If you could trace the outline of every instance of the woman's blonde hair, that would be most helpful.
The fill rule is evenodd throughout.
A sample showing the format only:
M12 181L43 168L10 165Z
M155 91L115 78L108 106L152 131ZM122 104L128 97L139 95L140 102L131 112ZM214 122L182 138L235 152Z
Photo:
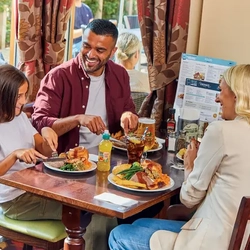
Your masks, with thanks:
M235 110L236 114L241 117L247 120L250 125L250 64L240 64L242 65L237 65L230 68L226 70L223 76L225 81L234 93L236 97Z
M137 52L140 48L140 42L137 36L131 33L123 33L118 37L117 44L117 56L118 60L123 61L124 61L131 58L133 54Z

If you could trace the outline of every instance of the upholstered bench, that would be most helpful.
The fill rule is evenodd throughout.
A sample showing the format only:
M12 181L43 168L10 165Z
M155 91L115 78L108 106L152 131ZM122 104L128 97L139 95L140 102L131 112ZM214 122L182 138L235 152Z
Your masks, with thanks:
M61 221L50 220L28 221L22 221L10 219L3 215L3 214L0 208L0 235L10 239L24 243L26 245L38 247L49 250L58 250L62 248L64 239L66 236L65 227Z

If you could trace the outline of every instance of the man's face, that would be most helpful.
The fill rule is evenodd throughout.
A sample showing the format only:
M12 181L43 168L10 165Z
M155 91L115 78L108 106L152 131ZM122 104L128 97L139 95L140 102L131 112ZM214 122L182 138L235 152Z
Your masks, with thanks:
M104 67L108 60L112 57L116 50L115 46L115 42L113 38L110 36L97 35L94 33L89 29L88 29L84 31L83 38L83 45L81 51L84 70L90 75L96 76L100 76L102 73L104 69Z

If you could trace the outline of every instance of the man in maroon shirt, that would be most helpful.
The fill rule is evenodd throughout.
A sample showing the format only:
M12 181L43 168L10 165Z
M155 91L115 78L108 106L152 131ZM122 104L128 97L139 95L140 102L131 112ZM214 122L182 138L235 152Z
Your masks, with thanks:
M109 21L101 19L94 19L86 28L83 35L83 43L81 51L77 57L51 70L44 78L41 83L34 106L34 112L32 116L33 125L39 131L45 126L51 127L55 130L59 137L58 145L58 152L65 152L72 148L77 146L83 142L96 140L97 145L98 139L93 136L102 134L107 127L111 133L117 132L123 128L126 134L130 130L134 130L137 126L138 118L135 111L135 106L131 97L129 81L129 76L124 68L109 60L114 54L116 50L115 46L118 34L116 26Z
M58 135L58 153L64 152L79 145L88 146L98 145L102 134L107 127L111 133L117 132L123 128L126 134L129 130L134 130L137 126L138 118L135 111L135 106L131 97L129 81L129 77L125 69L117 64L109 60L114 54L116 50L116 41L118 36L118 32L115 25L107 20L95 19L86 27L83 36L83 43L81 51L76 58L74 58L51 70L44 78L41 83L34 106L34 112L32 116L32 120L34 127L40 131L44 126L52 127ZM101 249L106 249L107 242L108 228L112 229L116 225L113 225L115 219L108 219L99 215L94 215L90 224L87 229L86 239L86 248L90 250ZM97 229L101 233L94 233Z

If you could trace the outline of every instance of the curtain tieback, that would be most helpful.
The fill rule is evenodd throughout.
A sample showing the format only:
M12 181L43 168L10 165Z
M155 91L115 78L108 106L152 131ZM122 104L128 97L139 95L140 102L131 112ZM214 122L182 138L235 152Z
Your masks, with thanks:
M66 40L63 41L55 43L49 43L47 40L45 43L44 60L45 64L52 65L57 65L63 63L64 59L65 48Z
M42 54L41 37L36 37L38 38L34 39L17 40L17 43L20 50L19 51L19 56L20 62L26 62L33 61L37 60L42 59Z

